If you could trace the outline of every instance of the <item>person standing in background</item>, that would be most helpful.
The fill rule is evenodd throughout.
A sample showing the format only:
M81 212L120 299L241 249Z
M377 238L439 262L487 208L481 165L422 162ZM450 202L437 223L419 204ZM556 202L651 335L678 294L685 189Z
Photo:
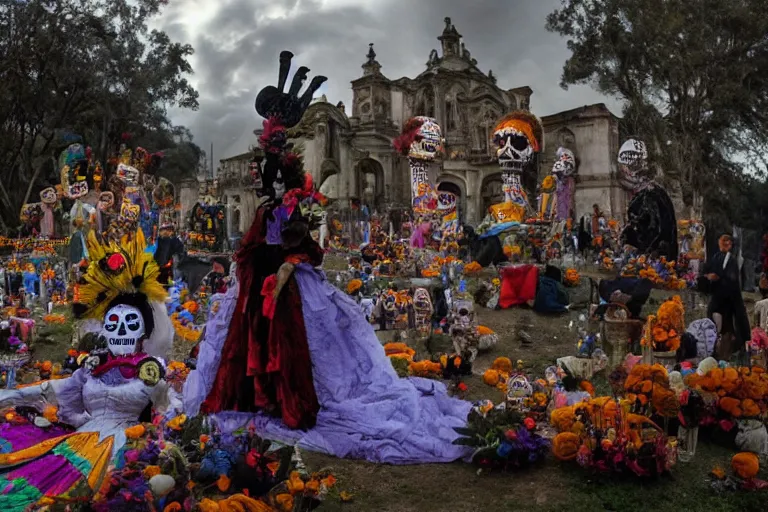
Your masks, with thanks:
M704 276L706 287L711 295L707 315L716 324L719 336L716 348L717 357L722 360L730 360L734 352L743 351L745 345L751 338L750 325L741 291L740 271L737 258L731 251L733 247L733 240L730 235L724 234L718 240L719 250L704 267Z

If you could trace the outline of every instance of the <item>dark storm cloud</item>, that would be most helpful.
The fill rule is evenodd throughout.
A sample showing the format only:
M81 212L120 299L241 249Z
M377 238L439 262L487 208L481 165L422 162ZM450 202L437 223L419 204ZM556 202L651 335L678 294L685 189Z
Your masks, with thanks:
M384 74L391 79L407 76L413 77L422 72L431 49L439 49L438 37L444 28L444 17L449 16L484 73L492 69L502 89L529 85L533 89L532 110L540 116L604 100L618 114L617 105L587 87L572 87L566 92L559 87L562 66L568 55L563 38L545 31L545 16L560 4L559 0L473 0L410 0L346 1L344 7L333 8L335 1L304 0L218 0L221 6L213 16L183 26L179 21L180 14L190 9L189 0L175 0L160 24L174 39L192 44L196 52L194 60L195 80L201 97L199 112L172 112L173 121L189 126L199 144L207 150L213 141L215 160L247 150L256 141L251 131L261 124L252 104L260 88L276 82L279 51L289 49L295 54L294 69L303 64L311 69L310 77L320 73L330 79L321 90L332 102L342 101L351 106L350 81L359 77L369 43L373 43ZM283 16L270 16L276 5L287 11Z

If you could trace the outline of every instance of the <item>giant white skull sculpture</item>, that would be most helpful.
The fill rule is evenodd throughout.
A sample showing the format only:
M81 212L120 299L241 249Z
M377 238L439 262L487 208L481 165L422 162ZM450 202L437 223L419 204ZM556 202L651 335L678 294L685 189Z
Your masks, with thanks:
M409 157L415 159L431 161L439 158L443 150L443 138L441 128L437 123L435 119L418 115L414 119L422 122L416 138L411 144L409 151Z
M108 347L111 353L115 355L128 355L136 353L139 348L139 344L145 334L145 325L143 317L140 311L135 307L123 304L119 304L108 310L105 316L102 332L107 341Z
M497 146L497 156L500 166L503 170L517 173L521 173L526 165L530 162L534 154L534 150L530 142L525 134L514 127L504 127L494 132L494 141Z
M543 130L541 123L536 117L525 111L517 111L506 116L494 127L493 140L496 148L496 155L502 171L502 186L505 197L505 203L513 203L518 205L520 212L515 216L522 220L523 212L529 208L526 196L520 181L522 173L532 160L535 154L540 151L540 141L542 140Z
M632 189L636 189L644 182L648 181L646 174L648 170L648 154L646 144L642 141L634 139L629 139L623 143L619 151L618 161L621 172L621 177L625 188Z

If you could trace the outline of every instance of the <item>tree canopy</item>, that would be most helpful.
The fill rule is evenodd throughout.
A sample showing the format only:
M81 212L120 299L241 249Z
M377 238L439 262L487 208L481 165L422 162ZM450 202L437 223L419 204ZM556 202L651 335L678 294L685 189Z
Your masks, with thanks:
M655 165L663 171L665 178L680 181L686 202L692 202L694 194L701 194L709 214L727 215L732 222L749 223L735 204L755 180L741 172L762 178L768 169L766 154L768 147L768 3L763 0L586 0L564 0L561 7L547 17L547 28L567 38L571 55L564 65L561 85L588 84L608 95L624 100L622 128L625 134L644 139L649 145ZM726 201L722 201L723 186L732 186Z
M193 71L187 59L194 53L191 45L173 42L165 32L149 29L148 21L159 13L166 0L11 0L0 5L0 163L0 229L14 228L23 202L34 202L39 188L59 183L54 157L78 136L92 148L95 159L106 162L122 134L128 133L150 151L164 151L173 167L171 176L194 175L202 152L193 142L188 130L173 126L166 113L170 106L198 109L198 94L185 77Z

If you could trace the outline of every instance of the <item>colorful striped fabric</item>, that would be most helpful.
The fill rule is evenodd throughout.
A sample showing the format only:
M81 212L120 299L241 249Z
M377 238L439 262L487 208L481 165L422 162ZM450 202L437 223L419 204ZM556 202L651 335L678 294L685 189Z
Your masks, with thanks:
M50 503L90 497L100 489L110 463L113 445L113 441L111 437L99 442L99 434L89 432L81 433L75 432L48 438L28 446L17 446L22 443L0 439L0 509L4 512L24 512L30 505ZM16 425L12 430L20 429L25 430L34 425ZM38 437L47 432L37 429ZM14 447L15 451L7 452L8 447ZM26 435L21 439L29 439Z

